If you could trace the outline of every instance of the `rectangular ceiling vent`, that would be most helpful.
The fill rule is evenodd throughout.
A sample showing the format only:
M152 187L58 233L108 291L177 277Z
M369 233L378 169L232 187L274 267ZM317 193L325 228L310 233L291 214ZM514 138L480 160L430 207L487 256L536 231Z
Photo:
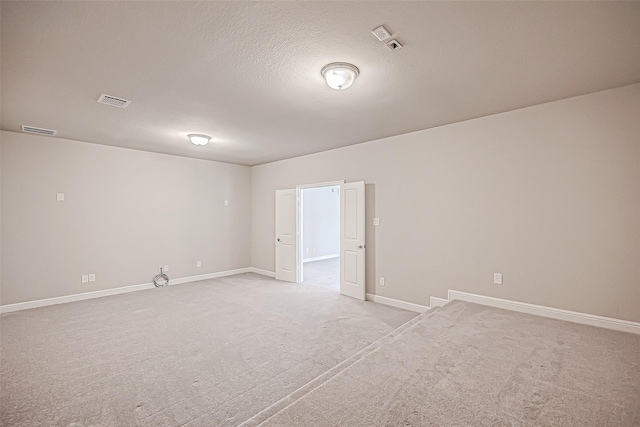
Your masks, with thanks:
M49 136L53 136L56 135L57 131L43 128L34 127L32 126L22 125L21 127L23 132Z
M402 48L403 46L398 41L394 39L386 43L387 47L391 50L398 50Z
M99 98L97 102L117 107L122 108L126 108L131 102L132 101L121 98L105 94L102 94Z
M376 38L380 41L383 41L391 37L391 33L383 26L378 26L380 27L375 28L372 32Z

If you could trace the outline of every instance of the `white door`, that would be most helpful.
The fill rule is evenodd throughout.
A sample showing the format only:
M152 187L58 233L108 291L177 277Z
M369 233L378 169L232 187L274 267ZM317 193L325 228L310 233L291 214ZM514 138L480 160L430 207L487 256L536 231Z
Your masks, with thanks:
M296 239L296 208L297 202L295 189L290 189L286 190L276 190L276 208L276 244L275 248L276 258L276 279L293 282L297 281Z
M341 226L340 237L341 270L340 275L340 293L355 298L365 301L365 189L364 182L357 182L342 184L340 192L341 202L341 217L340 222Z

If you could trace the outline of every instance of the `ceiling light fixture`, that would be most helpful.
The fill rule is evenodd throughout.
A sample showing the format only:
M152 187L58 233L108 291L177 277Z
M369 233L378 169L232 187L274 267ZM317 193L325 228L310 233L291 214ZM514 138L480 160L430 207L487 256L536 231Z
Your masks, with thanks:
M189 134L188 137L193 144L201 146L207 145L211 138L211 137L206 135L200 134Z
M338 90L343 90L348 88L352 85L359 73L359 69L354 65L346 63L332 63L323 67L321 71L322 76L324 77L329 87Z

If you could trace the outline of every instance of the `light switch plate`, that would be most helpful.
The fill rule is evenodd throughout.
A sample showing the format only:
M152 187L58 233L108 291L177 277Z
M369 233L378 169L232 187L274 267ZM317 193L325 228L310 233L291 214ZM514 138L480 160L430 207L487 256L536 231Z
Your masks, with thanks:
M494 273L494 284L501 285L503 284L503 278L501 273Z
M228 206L229 205L229 201L227 200L224 201L224 206Z
M82 283L87 283L89 280L89 276L87 275L82 275L81 278Z
M56 196L56 200L59 201L64 201L64 193L57 193Z
M380 224L380 218L373 218L373 226L379 226Z

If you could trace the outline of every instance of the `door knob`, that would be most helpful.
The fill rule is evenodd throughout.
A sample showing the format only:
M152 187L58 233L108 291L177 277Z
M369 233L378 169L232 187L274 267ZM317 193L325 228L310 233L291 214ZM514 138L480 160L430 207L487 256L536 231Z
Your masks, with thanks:
M363 245L360 245L356 248L361 249L365 248L364 247Z
M279 238L277 238L277 241L279 242L282 240Z

